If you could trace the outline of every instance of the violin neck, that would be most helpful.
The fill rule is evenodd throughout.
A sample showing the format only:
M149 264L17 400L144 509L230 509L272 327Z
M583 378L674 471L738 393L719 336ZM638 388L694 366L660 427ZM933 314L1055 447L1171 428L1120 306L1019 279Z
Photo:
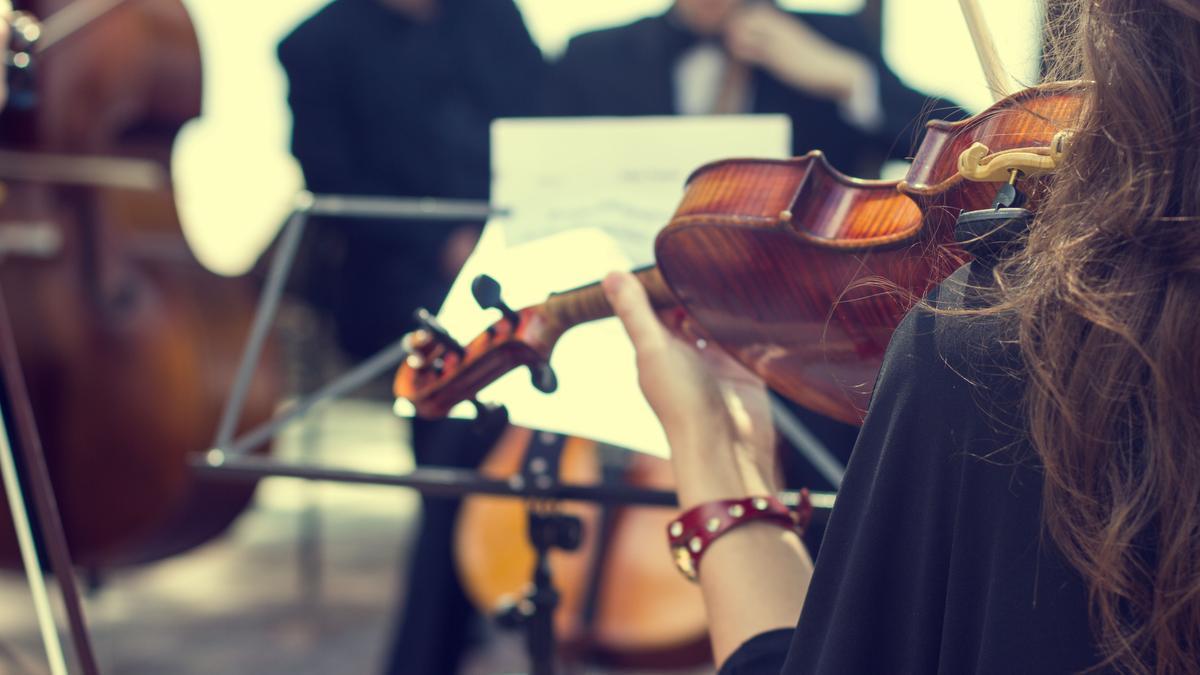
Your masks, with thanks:
M553 294L544 302L543 309L550 321L563 330L585 323L613 316L614 312L603 291L599 281L581 287ZM633 271L634 275L644 286L652 306L657 310L669 309L679 304L654 265Z

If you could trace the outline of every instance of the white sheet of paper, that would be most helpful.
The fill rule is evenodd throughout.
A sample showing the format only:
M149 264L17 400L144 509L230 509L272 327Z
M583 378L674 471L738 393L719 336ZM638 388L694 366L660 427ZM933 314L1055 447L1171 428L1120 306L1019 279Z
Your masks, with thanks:
M471 279L486 272L502 283L504 299L515 309L541 302L551 293L594 282L613 269L628 269L653 263L653 240L677 207L687 175L705 162L732 157L786 157L790 149L790 124L785 116L725 116L711 117L526 119L497 121L492 128L493 202L510 210L511 216L489 222L477 247L451 289L438 319L461 341L470 340L498 318L497 312L480 310L469 291ZM480 400L507 405L513 424L584 437L665 457L669 451L661 428L638 388L632 348L616 319L608 319L571 329L559 342L551 359L560 387L547 396L533 389L526 370L510 373L480 393Z

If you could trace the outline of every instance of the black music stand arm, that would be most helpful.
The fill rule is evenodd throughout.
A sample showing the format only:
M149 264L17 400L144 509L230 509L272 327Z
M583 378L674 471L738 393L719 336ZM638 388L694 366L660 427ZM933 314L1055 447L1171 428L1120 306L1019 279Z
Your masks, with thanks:
M296 196L292 211L281 232L278 245L273 254L248 338L227 400L223 409L213 445L219 452L239 454L270 439L286 421L298 416L317 403L342 395L402 360L404 356L398 342L378 353L345 376L292 408L286 419L277 419L259 428L255 437L243 439L233 448L237 426L266 342L278 311L284 288L309 219L313 216L333 216L347 218L460 222L464 220L481 220L491 216L508 214L505 210L493 208L487 201L384 197L349 195L317 195L302 191Z

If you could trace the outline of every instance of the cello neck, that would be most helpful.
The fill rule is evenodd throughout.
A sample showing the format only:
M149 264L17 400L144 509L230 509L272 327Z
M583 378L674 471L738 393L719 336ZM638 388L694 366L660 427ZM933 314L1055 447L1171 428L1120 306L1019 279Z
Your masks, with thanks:
M614 312L605 295L599 281L573 289L553 294L543 303L543 310L550 321L564 331L577 325L613 316ZM649 266L633 271L634 275L645 288L651 304L658 311L678 306L678 302L667 286L656 266Z

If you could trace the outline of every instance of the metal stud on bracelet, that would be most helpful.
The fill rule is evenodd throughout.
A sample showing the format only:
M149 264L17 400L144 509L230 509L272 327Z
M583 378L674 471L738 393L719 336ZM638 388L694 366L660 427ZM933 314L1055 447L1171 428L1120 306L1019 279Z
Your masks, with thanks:
M701 557L714 540L745 523L760 521L795 530L802 534L812 517L812 504L807 490L802 490L800 502L794 511L774 497L754 497L705 503L690 509L668 525L667 531L670 547L677 566L687 579L696 581Z

